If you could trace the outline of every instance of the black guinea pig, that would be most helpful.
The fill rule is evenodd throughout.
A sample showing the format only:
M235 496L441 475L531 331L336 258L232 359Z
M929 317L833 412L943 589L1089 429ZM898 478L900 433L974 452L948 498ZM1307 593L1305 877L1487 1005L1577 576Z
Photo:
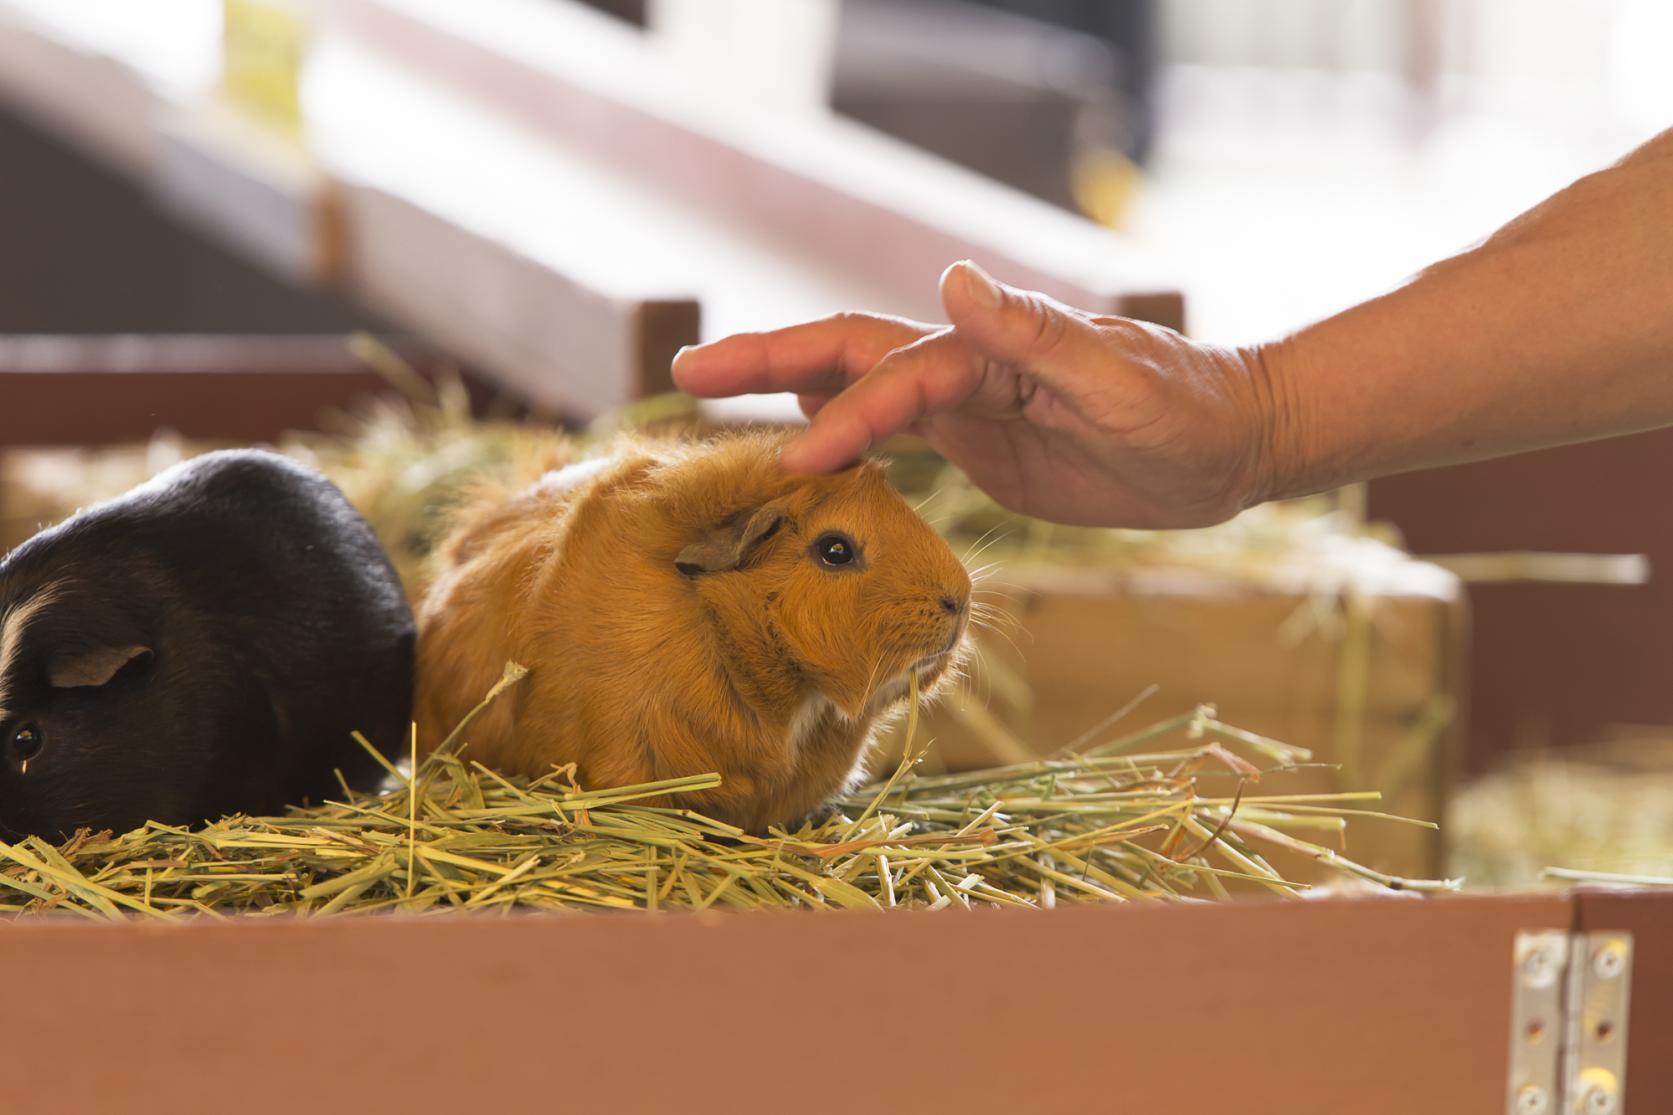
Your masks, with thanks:
M230 812L272 813L289 804L341 795L334 769L357 789L376 785L382 769L350 736L357 729L387 753L403 753L412 700L416 628L400 582L371 529L329 480L298 463L268 452L237 450L200 456L34 536L0 561L0 829L58 839L81 827L127 831L149 820L192 825Z

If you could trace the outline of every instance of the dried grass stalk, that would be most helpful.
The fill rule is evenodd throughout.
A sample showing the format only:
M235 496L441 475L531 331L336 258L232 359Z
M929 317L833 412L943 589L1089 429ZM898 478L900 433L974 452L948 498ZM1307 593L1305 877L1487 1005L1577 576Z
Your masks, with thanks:
M1190 901L1258 892L1292 895L1308 888L1283 876L1267 859L1275 852L1316 858L1341 874L1395 889L1451 889L1452 881L1412 881L1380 875L1297 833L1340 830L1376 794L1282 794L1283 775L1308 759L1306 752L1223 724L1207 708L1065 756L986 771L921 777L910 758L883 781L843 799L829 815L792 830L753 835L685 808L645 805L647 799L713 788L720 777L708 774L595 791L575 785L571 767L535 779L504 777L445 747L407 773L388 762L393 788L272 817L231 817L196 830L153 823L124 835L82 832L58 848L36 837L0 847L0 909L17 915L53 913L102 919L248 915L540 909L1031 907L1067 902ZM488 700L522 677L514 665Z
M1446 821L1453 836L1452 869L1467 874L1472 884L1498 887L1531 885L1543 880L1569 883L1673 880L1673 741L1662 728L1626 728L1618 739L1514 756L1461 790L1450 805Z

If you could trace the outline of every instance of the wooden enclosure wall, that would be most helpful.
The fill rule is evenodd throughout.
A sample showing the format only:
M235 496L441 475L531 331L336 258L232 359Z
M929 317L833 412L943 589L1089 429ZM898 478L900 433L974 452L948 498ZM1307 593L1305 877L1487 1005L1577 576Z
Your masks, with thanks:
M1673 549L1673 508L1661 494L1660 478L1673 474L1673 430L1374 481L1370 486L1370 515L1398 524L1414 554L1523 550L1648 554L1653 578L1645 586L1521 585L1478 586L1472 589L1473 637L1468 764L1477 771L1517 743L1574 743L1594 740L1611 724L1673 725Z
M0 446L83 446L145 441L159 430L217 443L265 442L289 431L315 428L324 412L350 407L368 397L392 390L388 380L350 354L342 336L220 336L198 334L182 336L0 336ZM402 345L400 354L425 374L445 369L447 361L427 349ZM484 401L490 393L474 384L472 393Z
M1648 1115L1673 1110L1673 891L1630 891L1596 890L1576 894L1577 929L1588 932L1625 930L1634 934L1633 971L1628 1029L1626 1111L1631 1115Z
M1288 1115L1477 1115L1504 1110L1513 938L1520 929L1569 927L1571 900L1558 896L1352 900L953 913L463 917L109 927L35 923L10 927L12 1000L28 1004L27 1056L8 1074L8 1106L15 1110L176 1111L202 1097L252 1113L313 1109L448 1113L493 1108L730 1112L786 1107L805 1112L1002 1111L1284 1112ZM1666 1111L1673 1098L1632 1085L1630 1111Z

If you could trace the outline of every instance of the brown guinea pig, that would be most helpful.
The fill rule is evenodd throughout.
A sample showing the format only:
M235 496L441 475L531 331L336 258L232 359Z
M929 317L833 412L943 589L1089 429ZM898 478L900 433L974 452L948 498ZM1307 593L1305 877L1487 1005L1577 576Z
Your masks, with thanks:
M572 761L583 787L604 788L713 771L723 776L720 788L680 799L711 816L755 831L801 818L849 787L863 772L864 751L883 717L902 708L913 669L926 692L952 673L963 651L972 582L947 545L887 483L881 466L867 462L832 476L789 476L777 464L778 437L735 434L706 443L677 445L626 444L615 456L552 472L524 491L483 495L441 549L433 582L420 607L418 715L422 745L432 749L479 702L511 659L531 668L527 679L488 708L465 732L468 756L503 771L537 776Z

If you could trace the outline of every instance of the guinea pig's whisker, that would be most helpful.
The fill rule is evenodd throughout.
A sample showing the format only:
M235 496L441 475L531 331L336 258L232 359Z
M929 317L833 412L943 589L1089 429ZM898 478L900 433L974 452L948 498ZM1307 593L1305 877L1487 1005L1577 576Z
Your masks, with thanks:
M1017 583L1001 579L995 575L995 570L989 569L981 572L979 576L972 577L972 595L984 593L1010 598L1021 598L1027 594L1027 590Z
M914 512L922 514L922 509L945 493L946 489L944 485L934 489L913 507Z
M980 569L985 573L987 566L978 567L977 563L991 547L992 543L983 546L978 550L973 550L960 559L961 563L968 571Z
M980 614L991 618L1004 617L1008 621L1016 621L1020 612L1021 599L1011 595L997 596L989 599L973 594L968 606L973 615Z
M1027 599L1027 594L1021 589L983 589L972 590L972 607L978 606L990 610L995 609L1014 611Z
M1032 590L1013 583L991 579L984 580L973 587L972 597L988 596L1008 602L1015 602L1028 598Z
M984 650L978 643L972 642L971 646L972 650L965 662L959 667L956 679L966 698L984 705L991 703L991 678L992 670L988 668ZM979 696L977 690L979 684L980 688Z
M991 528L980 537L969 555L969 560L973 560L992 547L1008 541L1015 536L1016 531L1008 526L996 526Z
M1025 660L1026 656L1021 649L1011 632L991 624L983 624L976 628L981 635L991 635L1004 640L1010 647L1019 660ZM978 647L980 642L976 640Z
M1005 524L992 526L980 536L969 546L960 560L966 565L975 560L990 547L1010 537L1010 532L1005 530Z
M983 557L994 546L1005 540L1004 537L997 537L967 554L963 561L967 566Z
M1008 611L1016 609L1027 598L1019 590L977 589L971 593L971 607L989 611Z
M867 681L862 691L863 698L862 705L868 705L874 696L877 677L882 665L883 655L881 651L874 661L868 676Z
M1014 632L1021 628L1021 618L1010 611L985 604L974 604L971 611L971 628L976 631L989 630L1006 630Z
M999 561L993 561L972 569L967 569L967 573L970 577L974 585L999 584L1009 584L1009 582L1001 581L995 576L996 572L1002 571L1005 565Z

